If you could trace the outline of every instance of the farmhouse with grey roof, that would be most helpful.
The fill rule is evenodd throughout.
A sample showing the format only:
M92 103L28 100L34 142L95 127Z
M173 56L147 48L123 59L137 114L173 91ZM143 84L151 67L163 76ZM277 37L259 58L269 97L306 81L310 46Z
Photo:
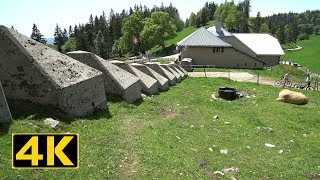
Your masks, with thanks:
M235 68L247 68L258 69L264 66L271 66L279 63L280 57L284 53L277 39L270 35L261 33L257 34L251 33L231 33L222 28L221 22L217 21L214 26L207 29L202 27L178 43L178 48L180 52L180 59L191 58L193 65L211 65L216 67Z
M264 63L257 58L239 50L233 47L230 43L226 42L213 34L206 29L202 27L178 43L178 48L180 52L180 59L188 58L192 58L192 65L211 65L216 67L233 68L246 68L259 69L263 67Z

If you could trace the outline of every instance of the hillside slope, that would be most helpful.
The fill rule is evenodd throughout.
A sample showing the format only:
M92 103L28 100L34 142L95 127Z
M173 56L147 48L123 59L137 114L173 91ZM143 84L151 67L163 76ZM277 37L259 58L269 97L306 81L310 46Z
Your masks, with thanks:
M293 51L286 51L284 56L283 57L284 60L290 61L301 64L303 66L311 70L316 73L320 74L320 65L319 67L320 57L319 47L320 41L320 36L310 36L309 40L298 41L297 44L303 48L301 50Z

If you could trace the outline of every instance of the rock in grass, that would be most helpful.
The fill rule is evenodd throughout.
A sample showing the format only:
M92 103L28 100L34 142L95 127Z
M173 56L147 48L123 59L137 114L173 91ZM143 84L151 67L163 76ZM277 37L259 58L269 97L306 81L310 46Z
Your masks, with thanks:
M31 115L30 115L25 119L27 120L31 120L37 115L33 114Z
M228 150L226 149L222 150L220 150L220 153L224 155L227 155L228 154Z
M60 122L57 120L55 120L51 118L46 118L44 121L45 124L50 126L52 128L56 128L59 124Z
M229 168L223 169L223 172L226 173L234 173L239 172L239 168L236 168L233 167Z
M214 115L214 119L218 119L219 117L217 114L215 117Z
M220 171L215 171L214 174L217 175L217 174L223 176L224 176L224 173Z
M276 146L275 145L267 143L265 143L265 146L268 147L272 148Z

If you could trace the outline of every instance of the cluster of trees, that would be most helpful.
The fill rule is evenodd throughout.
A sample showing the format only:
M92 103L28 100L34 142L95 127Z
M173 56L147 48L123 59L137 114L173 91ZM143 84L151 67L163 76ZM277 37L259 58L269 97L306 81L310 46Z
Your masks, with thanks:
M225 28L230 31L233 32L248 32L250 31L249 26L249 15L251 7L250 4L250 0L245 0L235 4L233 0L229 2L227 1L219 5L218 5L213 2L207 2L202 9L195 14L196 13L191 13L190 17L186 20L185 27L194 26L198 27L206 25L210 20L219 20L223 23Z
M108 19L103 11L100 17L90 15L88 23L76 25L74 27L70 26L68 31L65 29L63 30L57 25L55 29L55 44L58 50L63 52L67 52L75 50L81 50L93 52L104 58L108 58L116 56L121 56L125 54L137 54L145 51L151 48L155 45L159 45L164 47L164 40L173 36L177 30L181 30L184 26L184 22L180 18L178 10L170 4L169 6L164 6L163 4L159 7L155 6L151 9L140 4L135 6L127 11L125 9L120 13L116 13L111 9ZM133 38L138 40L137 44L133 44Z
M287 43L294 43L297 39L299 40L308 39L310 34L320 34L320 10L312 11L307 11L303 13L282 13L271 15L273 16L262 17L260 12L257 13L256 17L248 17L251 10L250 0L244 0L236 4L232 1L226 1L218 6L213 2L207 2L203 8L199 12L195 13L191 13L190 17L186 20L185 27L194 26L198 27L206 25L210 20L217 20L221 21L226 29L231 32L239 33L269 33L277 37L282 44Z
M256 17L248 17L251 10L250 0L244 0L236 4L232 1L226 1L218 5L213 2L208 2L196 13L191 13L190 17L184 22L180 18L178 10L170 4L169 6L160 5L160 7L156 6L150 9L147 6L137 5L127 11L123 9L121 13L116 13L111 9L108 19L104 12L99 17L90 15L88 23L70 26L68 31L64 27L63 31L57 24L54 33L54 43L59 51L66 52L77 50L81 50L93 52L106 59L114 56L135 55L148 50L157 45L165 49L164 41L174 36L176 32L181 30L185 27L193 26L198 27L206 25L210 20L217 20L221 21L226 29L231 32L251 33L269 33L277 37L282 44L287 43L296 42L296 40L308 39L311 34L320 35L320 11L318 10L301 13L281 13L270 16L264 17L258 12ZM31 38L45 44L46 42L36 25L33 23Z
M196 13L196 14L192 12L189 18L186 19L185 23L185 27L194 26L198 27L206 25L211 19L212 21L214 17L213 16L216 10L217 6L214 2L206 2L203 8L199 9L201 10Z
M170 16L169 13L161 11L152 12L150 17L144 18L142 12L136 11L135 13L124 19L123 23L122 32L122 36L113 46L113 53L118 56L121 56L126 53L129 52L133 54L137 54L140 52L144 53L146 51L150 49L156 45L160 45L165 50L165 40L171 38L175 35L177 28ZM132 42L135 38L136 42Z
M287 43L296 42L297 39L300 40L308 39L310 35L314 34L319 35L320 33L320 10L311 11L307 11L302 13L281 13L266 17L260 18L264 26L267 28L269 33L274 35L278 38L281 43Z

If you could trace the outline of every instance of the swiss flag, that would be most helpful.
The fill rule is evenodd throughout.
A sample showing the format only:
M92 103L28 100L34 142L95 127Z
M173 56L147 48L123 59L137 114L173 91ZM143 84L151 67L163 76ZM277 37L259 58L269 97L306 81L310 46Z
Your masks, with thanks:
M134 36L133 39L133 43L134 45L138 45L139 43L139 38L136 36Z

